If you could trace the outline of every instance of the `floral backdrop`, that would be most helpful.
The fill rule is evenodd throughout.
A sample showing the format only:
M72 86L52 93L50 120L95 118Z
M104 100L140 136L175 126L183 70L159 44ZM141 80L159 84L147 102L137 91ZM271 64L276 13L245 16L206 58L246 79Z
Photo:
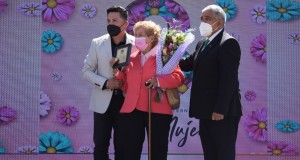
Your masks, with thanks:
M299 156L300 141L298 137L300 128L299 91L298 79L299 67L293 66L299 61L300 29L300 0L208 0L197 2L190 0L129 0L121 1L83 0L46 0L18 1L0 0L1 45L0 50L4 57L0 59L1 69L0 131L0 153L6 159L12 155L16 156L23 154L39 155L40 159L49 160L54 158L48 154L67 154L71 153L83 155L80 159L90 159L93 148L92 136L93 128L92 112L88 108L92 86L81 77L81 69L92 39L106 33L106 9L114 5L120 5L127 8L129 25L127 32L131 34L133 26L136 22L144 20L152 20L165 27L167 21L171 26L182 25L182 30L193 29L196 39L189 47L184 57L190 54L194 51L197 41L203 38L199 34L198 28L200 23L199 19L202 8L210 4L216 4L222 7L226 13L227 21L225 28L227 32L237 39L241 45L242 55L240 69L240 87L242 96L243 116L240 123L237 144L237 155L280 155ZM185 72L186 80L183 87L179 88L181 99L180 109L175 110L169 138L169 154L177 154L198 155L202 153L198 131L198 120L188 118L188 107L192 73ZM14 34L20 39L28 40L25 34L21 35L22 24L10 28L12 17L19 20L15 24L23 22L29 24L23 28L32 33L33 40L29 40L32 45L25 46L11 43ZM26 92L11 91L11 87L26 80ZM19 77L14 81L9 80L15 75L8 75L7 70L20 74L30 72L25 78ZM27 105L20 105L21 101L8 95L16 97L23 97L27 95L27 99L32 99ZM24 131L29 138L22 141L15 141L12 137L23 136ZM23 132L12 132L21 128L28 121L32 126L23 127ZM21 46L11 54L9 48L15 48L15 44ZM16 61L21 61L25 65L18 66ZM8 63L5 59L14 59L13 63ZM147 146L145 142L143 152L147 153ZM61 155L65 160L73 156ZM27 65L32 69L23 69ZM33 92L36 98L30 97ZM24 107L33 108L28 111ZM113 152L112 145L109 152ZM268 56L267 52L273 53ZM35 115L28 119L31 114Z

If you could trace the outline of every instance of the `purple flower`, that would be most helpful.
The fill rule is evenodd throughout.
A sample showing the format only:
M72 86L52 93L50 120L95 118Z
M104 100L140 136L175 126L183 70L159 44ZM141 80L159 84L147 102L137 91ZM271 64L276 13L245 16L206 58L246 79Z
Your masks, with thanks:
M168 11L172 12L173 14L180 15L185 12L186 12L184 8L180 5L179 4L172 0L166 0L165 4L168 9Z
M127 27L127 31L128 33L133 35L133 26L134 26L136 22L141 21L143 21L146 17L146 16L143 12L147 11L146 10L146 7L144 3L144 1L140 3L138 2L132 2L131 4L126 7L126 9L128 12L128 18L129 26Z
M41 117L43 117L47 115L48 115L48 111L50 110L51 104L51 100L47 94L45 92L41 91L40 92L40 103L39 112Z
M81 8L81 14L86 17L89 18L91 18L95 16L96 14L97 9L96 8L94 5L90 4L84 4Z
M37 154L38 152L38 148L35 146L22 146L18 147L18 148L17 152L23 154Z
M161 6L163 2L164 1L158 0L148 0L148 5L152 7L159 8L157 7L161 7Z
M245 92L244 96L246 100L250 101L254 101L256 98L256 94L253 90L249 90Z
M95 152L94 151L92 147L85 145L83 147L82 145L79 149L79 152L82 153L87 154Z
M172 17L168 15L164 16L163 16L166 21L173 27L175 26L179 26L180 23L181 29L183 31L184 31L189 28L190 28L190 22L189 17L187 13L183 7L177 3L171 0L167 0L165 3L166 6L169 12L176 16L177 17ZM176 19L176 21L173 20Z
M267 110L264 108L260 109L255 110L257 111L252 111L252 114L248 115L245 120L245 129L248 133L249 136L255 140L265 142L263 141L267 141Z
M79 112L75 107L71 106L63 106L65 107L61 107L57 113L56 117L59 122L63 125L68 126L70 126L76 123L79 119Z
M169 23L170 27L174 28L178 28L181 29L182 23L183 22L177 19L171 18L168 16L164 17L164 20L165 18L168 23Z
M31 2L27 2L29 3L24 3L19 6L18 8L21 12L23 15L30 16L40 16L42 12L41 9L41 4L39 3Z
M0 106L0 125L3 124L7 124L16 119L16 111L6 106Z
M293 44L300 44L300 33L293 33L294 34L290 34L288 37L288 41Z
M190 21L188 16L186 15L181 15L181 17L179 17L179 19L172 18L168 16L163 17L169 24L171 27L176 28L176 27L181 30L183 31L187 30L190 26Z
M181 15L178 20L182 22L182 31L184 31L190 28L190 20L187 14L183 15Z
M256 61L261 61L262 63L266 63L267 61L267 56L266 39L266 35L264 34L260 34L260 35L254 38L251 44L253 45L251 46L250 50L252 54L256 59Z
M4 11L5 7L9 4L7 4L7 0L0 0L0 13Z
M291 144L288 143L283 141L277 142L269 141L268 144L268 150L267 152L271 155L277 156L286 155L297 155L299 153L297 147L295 145Z
M139 15L146 11L146 8L145 1L139 2L135 2L137 1L133 2L126 7L126 11L127 10L129 15Z
M133 35L133 28L136 22L141 21L143 21L146 17L144 14L138 15L133 14L129 16L128 19L129 24L127 28L127 31L128 33Z
M68 20L71 14L72 14L75 7L75 0L42 0L42 4L43 18L45 22L55 23L57 20L62 21Z
M257 23L260 24L266 23L266 6L262 5L256 5L252 10L251 12L252 20Z

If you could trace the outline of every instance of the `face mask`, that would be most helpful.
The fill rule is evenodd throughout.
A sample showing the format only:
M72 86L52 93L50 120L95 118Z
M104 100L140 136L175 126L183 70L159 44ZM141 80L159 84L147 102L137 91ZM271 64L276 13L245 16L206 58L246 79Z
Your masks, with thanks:
M146 41L146 37L137 37L139 38L135 38L135 45L138 50L143 51L147 48L148 45Z
M124 24L122 25L121 26L121 27L115 25L109 25L107 26L107 30L110 36L112 37L116 36L121 32L121 28Z
M201 22L199 27L200 35L206 37L212 34L213 30L212 31L212 26L218 21L215 22L211 25L207 23L203 22Z

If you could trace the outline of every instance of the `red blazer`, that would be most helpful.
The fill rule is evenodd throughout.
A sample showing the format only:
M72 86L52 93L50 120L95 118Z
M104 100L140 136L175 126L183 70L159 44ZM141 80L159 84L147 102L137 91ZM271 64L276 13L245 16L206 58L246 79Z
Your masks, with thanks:
M125 100L122 107L120 111L122 113L129 113L136 109L141 111L148 112L148 89L145 85L146 81L156 76L156 56L151 56L145 63L143 67L141 65L141 52L140 51L130 54L130 62L125 71L120 73L120 71L116 74L116 78L124 81L124 85L122 89L125 94ZM167 88L176 88L183 84L184 79L184 75L178 66L171 74L166 75L159 77L157 77L159 84L162 89ZM156 93L156 89L151 89L151 111L154 113L167 114L172 115L173 113L171 108L168 102L165 92L163 92L163 97L161 102L155 102L154 97Z

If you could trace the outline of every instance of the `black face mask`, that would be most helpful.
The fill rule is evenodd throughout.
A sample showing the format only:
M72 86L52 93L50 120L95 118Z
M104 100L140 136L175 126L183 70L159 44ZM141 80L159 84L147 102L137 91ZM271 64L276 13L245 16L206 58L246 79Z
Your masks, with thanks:
M118 35L121 31L120 27L115 25L108 25L107 28L107 30L110 36L113 37Z

